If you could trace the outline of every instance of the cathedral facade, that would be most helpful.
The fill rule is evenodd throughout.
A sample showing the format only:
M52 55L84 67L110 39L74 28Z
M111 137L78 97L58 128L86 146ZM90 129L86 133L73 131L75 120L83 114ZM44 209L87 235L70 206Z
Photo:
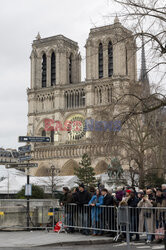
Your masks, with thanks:
M31 170L33 175L40 176L47 175L49 169L52 165L59 169L61 175L74 175L74 167L78 167L79 162L83 154L87 153L91 156L92 164L97 174L104 172L107 168L109 162L107 157L111 154L109 148L104 138L99 140L94 140L95 133L93 132L92 123L97 124L101 119L98 113L103 113L106 108L112 108L112 112L106 115L107 122L112 121L112 117L128 107L125 105L115 105L116 98L129 89L137 81L136 50L136 44L131 32L122 25L116 16L114 24L91 29L85 46L86 52L86 77L85 81L81 81L81 56L79 52L78 44L62 35L59 35L47 38L41 38L39 34L33 42L32 46L31 61L31 85L27 92L28 96L28 136L48 136L52 139L50 143L41 144L33 144L33 161L38 163L38 168ZM91 129L87 129L87 123L91 124ZM117 129L117 124L113 124L116 126L112 129ZM101 130L97 129L97 135Z

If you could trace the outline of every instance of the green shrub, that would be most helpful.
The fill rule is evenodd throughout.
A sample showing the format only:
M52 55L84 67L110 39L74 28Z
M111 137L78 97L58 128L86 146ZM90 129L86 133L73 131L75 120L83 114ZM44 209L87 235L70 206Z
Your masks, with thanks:
M29 196L33 199L43 199L44 197L44 191L41 187L34 185L32 185L32 196ZM17 194L17 199L26 199L25 192L25 187L23 187Z

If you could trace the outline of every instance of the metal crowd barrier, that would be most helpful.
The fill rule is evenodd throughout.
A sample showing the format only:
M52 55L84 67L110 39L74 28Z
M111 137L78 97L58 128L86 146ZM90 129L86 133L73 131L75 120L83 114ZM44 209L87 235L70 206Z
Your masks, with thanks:
M66 204L64 208L64 226L70 228L84 229L88 229L100 231L104 231L117 232L117 208L112 206L108 206L92 207L88 205L82 205L82 206L74 204Z
M67 204L64 208L64 226L67 228L81 229L85 229L94 231L99 232L113 232L117 233L117 237L115 237L116 241L121 235L125 235L134 236L132 235L140 236L145 235L143 236L153 235L157 239L164 239L165 235L165 229L164 231L166 220L166 208L154 207L142 208L138 207L135 208L126 206L122 207L104 206L97 207L93 207L86 205L81 206L74 204Z
M101 206L99 207L86 205L66 204L63 208L58 206L53 200L30 200L30 211L27 215L27 200L0 200L0 230L12 230L41 229L53 230L56 223L60 221L62 222L62 228L60 232L65 229L67 231L71 229L92 231L92 233L96 233L113 232L115 236L115 240L122 236L126 237L127 241L130 241L129 236L142 236L143 233L148 238L154 237L160 240L165 238L166 212L166 207L152 207L148 208L138 207L134 208L128 207ZM27 218L29 218L29 226L27 226Z
M164 236L164 228L166 221L166 208L164 207L137 207L135 208L131 207L127 207L124 209L123 207L119 207L118 210L118 224L121 226L125 225L126 223L125 219L123 219L128 217L129 230L130 234L138 234L140 235L146 233L152 235L157 235ZM121 232L126 232L126 228L122 227ZM160 228L160 232L159 234L159 230Z

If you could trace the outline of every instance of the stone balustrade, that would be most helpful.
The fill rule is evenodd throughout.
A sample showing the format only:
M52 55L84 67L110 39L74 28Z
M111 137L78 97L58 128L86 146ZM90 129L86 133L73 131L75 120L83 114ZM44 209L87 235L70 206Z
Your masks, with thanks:
M75 157L73 158L79 157L77 158L82 157L83 153L87 153L91 156L98 156L109 155L110 149L110 145L106 144L89 144L85 143L87 144L80 144L75 145L71 144L72 145L65 144L57 146L46 146L40 147L36 146L34 149L33 156L32 154L33 159L37 160L41 160L55 158L68 158Z

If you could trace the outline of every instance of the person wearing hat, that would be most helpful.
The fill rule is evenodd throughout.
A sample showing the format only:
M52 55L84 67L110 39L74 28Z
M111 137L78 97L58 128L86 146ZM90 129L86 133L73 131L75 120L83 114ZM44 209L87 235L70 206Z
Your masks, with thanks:
M119 202L119 206L127 206L128 204L127 205L128 200L130 197L131 190L127 189L125 192L125 196L123 197L121 202Z
M131 190L127 189L126 192L126 197L130 197Z
M127 189L126 192L126 193L130 195L131 191L132 190Z

